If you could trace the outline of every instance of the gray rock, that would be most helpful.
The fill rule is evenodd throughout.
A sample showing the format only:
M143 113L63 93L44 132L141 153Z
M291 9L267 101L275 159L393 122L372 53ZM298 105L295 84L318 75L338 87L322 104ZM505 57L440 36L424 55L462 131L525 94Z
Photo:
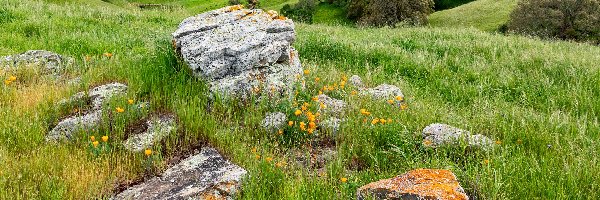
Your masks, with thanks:
M162 116L158 116L151 119L146 122L147 126L147 130L142 133L130 136L123 144L125 148L130 151L136 152L140 152L152 146L157 142L161 141L164 137L175 131L177 126L175 118L173 115L164 115Z
M486 149L492 146L494 144L490 139L483 135L477 134L478 135L473 135L468 131L461 129L445 124L434 123L424 128L423 131L424 143L426 146L435 147L446 145L455 145L460 143L464 143L469 146L476 147L480 147Z
M351 85L357 88L364 88L364 85L361 78L357 75L354 75L350 77L349 81Z
M86 100L87 96L86 96L85 92L79 92L66 99L61 99L57 104L57 105L62 106L78 104L82 104L86 102Z
M241 180L247 173L243 168L231 163L225 159L214 148L203 148L201 153L188 158L176 165L168 169L160 176L151 179L138 185L132 187L115 196L114 199L135 199L139 200L152 199L232 199L239 188Z
M237 95L245 97L257 88L269 90L273 88L282 93L288 90L296 80L296 76L302 73L302 69L297 51L290 46L296 40L293 20L279 18L275 12L265 12L259 9L252 10L246 9L240 9L235 6L230 6L207 12L184 20L173 34L175 48L189 67L194 75L205 79L210 83L212 91L227 95Z
M92 101L92 105L93 109L101 109L102 106L105 100L110 99L112 96L125 94L127 90L127 85L120 83L110 83L108 84L102 85L89 90L88 95L91 99Z
M362 92L363 95L370 95L372 98L377 99L392 99L400 95L403 99L405 97L404 96L401 90L397 86L385 84L382 84L378 86L377 87L368 89Z
M323 94L317 96L319 104L322 103L327 107L323 108L320 108L321 112L326 114L328 113L336 115L339 115L344 112L344 110L346 107L346 103L342 100L335 99Z
M267 131L276 131L280 129L286 125L287 121L287 117L284 113L278 112L274 112L276 113L270 113L266 114L266 115L262 122L262 127Z
M29 51L16 55L0 57L0 66L7 68L19 68L23 66L39 66L47 74L59 75L66 67L73 64L74 59L62 56L58 54L49 51L41 50L29 50Z
M330 117L332 118L329 118L320 122L319 121L319 126L323 127L325 129L330 130L332 131L334 135L338 132L341 125L341 124L344 120L334 117Z
M82 116L76 116L65 119L58 123L58 125L53 128L45 137L46 141L57 141L68 140L73 139L74 135L79 132L93 129L99 126L101 122L102 118L102 113L99 109L95 111L91 112Z

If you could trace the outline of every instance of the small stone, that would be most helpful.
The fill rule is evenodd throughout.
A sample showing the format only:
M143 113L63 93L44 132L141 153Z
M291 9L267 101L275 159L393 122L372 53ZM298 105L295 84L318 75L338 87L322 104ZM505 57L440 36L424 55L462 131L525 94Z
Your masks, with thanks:
M174 115L165 115L161 116L155 117L150 120L146 122L148 129L142 133L131 136L123 143L125 149L135 152L140 152L152 146L156 143L160 141L166 136L176 130L176 121Z
M357 190L357 197L359 200L368 199L374 199L378 200L389 199L403 199L407 200L418 199L439 199L468 200L469 198L466 194L453 173L449 170L433 169L416 169L399 176L393 178L381 180L376 182L370 183L362 187Z
M401 90L397 86L385 84L383 84L373 88L368 89L362 93L368 95L369 95L374 99L385 99L385 100L397 98L395 97L399 96L403 98L404 98L404 96Z
M451 145L460 144L461 142L473 147L480 147L486 149L492 146L493 144L492 140L485 136L480 134L473 135L468 131L461 129L445 124L434 123L428 126L423 129L424 145L431 147L436 147L446 145Z
M343 113L345 108L346 108L346 103L342 100L335 99L323 94L317 96L319 104L324 104L324 108L319 107L323 114L324 113L330 113L336 115Z
M120 83L110 83L104 85L98 86L90 90L89 89L88 95L91 99L92 101L92 105L93 109L101 109L104 102L106 100L116 95L124 95L128 89L127 85Z
M330 130L332 131L334 135L338 132L341 125L341 124L344 120L334 117L330 117L332 118L329 118L320 122L319 121L319 125L328 130Z
M246 170L228 161L219 154L216 149L210 148L203 148L199 154L190 157L168 169L160 176L152 178L138 185L133 186L117 195L112 199L136 199L140 200L161 199L208 199L218 197L221 199L233 199L240 187L242 178L247 174Z
M0 57L0 67L9 68L19 68L25 66L38 66L47 74L59 75L66 67L73 64L74 59L62 56L58 54L49 51L41 50L30 50L21 54L10 56Z
M287 121L287 117L284 113L280 112L275 112L273 113L268 113L265 117L262 122L262 127L267 131L276 131L282 128L286 125Z
M354 75L350 77L349 81L351 85L357 88L364 88L364 85L361 78L357 75Z
M70 140L74 138L75 134L79 132L92 130L100 125L102 118L102 112L99 110L80 116L76 116L65 119L58 123L58 125L53 128L46 136L46 141L53 141Z

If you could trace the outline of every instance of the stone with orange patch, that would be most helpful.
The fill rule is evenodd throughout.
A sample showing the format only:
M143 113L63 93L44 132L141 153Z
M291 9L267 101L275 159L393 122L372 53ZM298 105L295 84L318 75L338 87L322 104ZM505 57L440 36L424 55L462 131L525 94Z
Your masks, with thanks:
M358 189L357 194L359 200L372 198L377 199L437 199L441 200L445 199L460 200L465 200L469 199L453 173L449 170L431 169L416 169L396 177L382 180L368 184Z

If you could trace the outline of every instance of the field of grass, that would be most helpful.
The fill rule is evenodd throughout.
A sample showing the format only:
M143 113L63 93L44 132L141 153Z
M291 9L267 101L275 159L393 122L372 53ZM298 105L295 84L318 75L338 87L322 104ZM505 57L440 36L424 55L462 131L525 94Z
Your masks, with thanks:
M518 0L477 0L451 9L439 11L434 13L429 16L429 22L431 27L473 27L480 30L491 32L498 30L499 27L507 22L512 11L517 4Z
M434 27L441 24L439 12L432 16L432 28L372 29L339 26L297 24L297 47L304 67L310 71L305 78L307 85L294 100L300 104L310 101L324 85L332 85L353 74L359 74L369 87L384 83L399 85L405 95L408 109L400 110L386 103L352 95L352 86L325 93L349 102L347 120L336 134L328 131L301 139L299 145L290 145L285 138L258 128L265 113L275 110L292 113L297 107L284 100L277 102L275 108L266 99L251 105L226 100L214 102L209 110L206 84L185 72L171 50L171 34L182 19L213 6L195 1L184 1L197 7L145 11L98 1L34 1L0 0L0 55L8 55L32 49L45 49L75 58L81 68L69 71L67 77L82 76L81 84L71 85L39 76L33 71L0 71L0 79L16 76L18 81L0 88L0 199L89 199L110 197L119 185L129 183L165 169L170 158L181 150L208 143L234 162L248 170L250 176L244 180L238 199L349 199L354 197L357 188L369 182L392 177L416 168L439 168L452 170L472 199L598 199L600 195L599 141L600 47L567 42L543 41L524 37L496 35L472 29ZM152 166L148 166L144 155L127 152L119 145L126 125L136 120L139 115L128 111L115 117L114 130L85 133L75 142L55 144L45 142L44 135L68 110L54 106L58 100L89 87L112 81L120 81L129 84L128 95L111 100L108 107L127 107L127 99L150 102L151 112L169 110L179 118L179 133L168 137L163 144L154 149ZM499 143L492 151L469 151L461 147L431 149L423 146L420 132L425 126L437 122L445 123L486 135ZM318 141L325 138L333 138L338 155L320 171L295 165L288 152L309 152L308 141ZM99 154L90 145L88 135L110 135L110 140ZM383 125L364 123L359 109L371 110L372 117L389 118L394 122ZM463 6L483 5L480 0ZM288 163L283 167L274 167L275 162ZM101 55L107 52L114 54L110 59ZM485 25L482 29L491 31L492 25ZM343 177L349 179L345 184L339 180ZM298 131L290 127L285 133ZM452 15L458 23L458 13Z

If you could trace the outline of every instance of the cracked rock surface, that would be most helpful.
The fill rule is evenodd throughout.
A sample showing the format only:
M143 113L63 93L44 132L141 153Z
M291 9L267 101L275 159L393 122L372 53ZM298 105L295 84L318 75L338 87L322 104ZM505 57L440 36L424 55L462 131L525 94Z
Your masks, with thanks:
M210 148L205 148L198 154L190 157L170 168L165 171L161 176L155 177L138 185L133 186L112 198L115 199L135 199L139 200L152 199L233 199L240 186L241 179L247 174L246 170L228 161L219 154L216 149Z
M194 75L205 79L210 83L212 91L220 94L245 96L258 88L265 88L269 91L275 90L281 93L289 90L296 78L302 71L298 53L291 45L295 40L295 27L292 20L279 16L273 11L266 12L259 9L243 9L239 6L230 6L197 15L186 19L180 24L178 29L172 34L174 47L179 54L188 65Z
M156 142L160 141L166 136L171 133L176 129L176 121L174 115L164 115L160 116L154 117L147 121L146 120L147 129L142 133L133 135L123 142L125 149L135 152L139 152L144 150L152 146Z

